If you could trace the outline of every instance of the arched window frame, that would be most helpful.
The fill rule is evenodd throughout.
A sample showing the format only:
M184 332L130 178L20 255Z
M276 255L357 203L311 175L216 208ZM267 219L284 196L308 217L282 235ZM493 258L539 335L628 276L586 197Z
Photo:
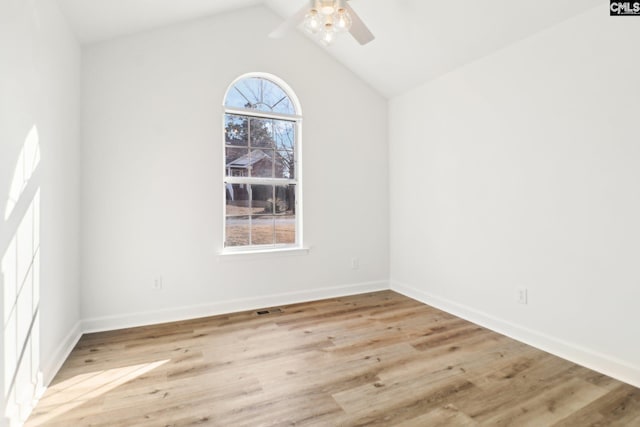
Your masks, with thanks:
M302 109L299 101L295 93L285 81L273 74L253 72L245 74L235 79L229 86L225 92L223 103L222 125L223 131L222 139L223 179L223 229L223 254L267 252L276 252L303 249L302 229L302 149L301 145L302 133ZM227 207L228 189L230 185L293 185L295 189L294 204L295 226L295 238L294 242L266 244L254 243L235 245L228 244L228 214ZM227 151L230 147L227 142L226 133L226 119L228 115L243 116L249 119L256 119L282 121L292 123L294 130L294 178L289 178L230 176L227 161ZM249 79L262 79L276 86L284 92L294 110L294 114L282 113L259 109L228 106L227 101L232 90L241 82ZM274 223L274 237L276 229ZM252 228L251 222L248 228Z

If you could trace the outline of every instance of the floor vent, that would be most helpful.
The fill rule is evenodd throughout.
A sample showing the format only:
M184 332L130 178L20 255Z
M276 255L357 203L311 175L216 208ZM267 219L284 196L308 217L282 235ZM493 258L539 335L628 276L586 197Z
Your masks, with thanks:
M273 308L275 309L268 309L256 311L256 314L260 316L263 315L274 314L283 312L282 309L278 308Z

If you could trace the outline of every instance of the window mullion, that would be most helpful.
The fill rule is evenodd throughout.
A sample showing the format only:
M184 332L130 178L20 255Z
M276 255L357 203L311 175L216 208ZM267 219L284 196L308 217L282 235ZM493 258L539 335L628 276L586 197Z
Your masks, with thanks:
M253 245L253 214L252 216L253 210L253 189L252 185L248 185L249 191L249 209L250 207L249 216L249 246Z
M257 118L263 118L274 119L292 122L298 122L302 119L301 116L288 114L284 114L271 112L252 109L234 108L226 107L224 111L228 114L245 116Z
M228 176L224 178L224 183L229 184L243 184L266 185L294 185L298 182L295 180L284 178L272 178L250 177L238 177Z
M249 157L250 161L252 157L252 143L251 145L252 139L252 126L251 119L247 117L247 146L248 148L247 153ZM253 171L251 166L249 166L248 169L248 176L252 178L252 175Z

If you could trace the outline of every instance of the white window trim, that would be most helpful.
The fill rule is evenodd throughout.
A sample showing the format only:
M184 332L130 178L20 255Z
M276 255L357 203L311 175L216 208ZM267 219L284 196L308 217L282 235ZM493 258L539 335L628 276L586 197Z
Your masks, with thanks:
M219 259L232 259L238 257L245 259L249 257L262 257L275 254L288 255L307 255L311 249L303 246L303 194L302 187L303 181L302 160L302 111L299 101L294 92L286 82L276 76L265 73L248 73L237 78L229 85L223 99L222 114L222 176L222 248ZM225 247L226 237L226 184L243 183L259 185L280 185L295 184L296 222L296 240L295 244L254 245ZM287 121L295 123L295 132L296 136L294 154L296 179L276 178L236 177L230 177L226 175L225 114L233 114L261 118L268 118ZM251 109L237 108L229 108L224 105L230 90L240 81L248 78L263 78L276 84L286 93L293 105L297 114L293 115L282 114Z
M259 250L224 250L219 253L218 261L221 262L252 259L259 259L272 257L301 256L307 255L311 252L311 247L294 247L289 246L276 249L271 248Z

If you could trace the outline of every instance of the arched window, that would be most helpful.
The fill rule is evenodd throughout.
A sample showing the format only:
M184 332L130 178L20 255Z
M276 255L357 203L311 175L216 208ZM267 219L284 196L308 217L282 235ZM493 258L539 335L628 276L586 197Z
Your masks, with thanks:
M301 108L291 89L277 77L264 74L250 74L241 77L232 83L226 93L224 103L224 173L225 205L224 248L237 250L289 248L301 246L300 177L300 150Z

